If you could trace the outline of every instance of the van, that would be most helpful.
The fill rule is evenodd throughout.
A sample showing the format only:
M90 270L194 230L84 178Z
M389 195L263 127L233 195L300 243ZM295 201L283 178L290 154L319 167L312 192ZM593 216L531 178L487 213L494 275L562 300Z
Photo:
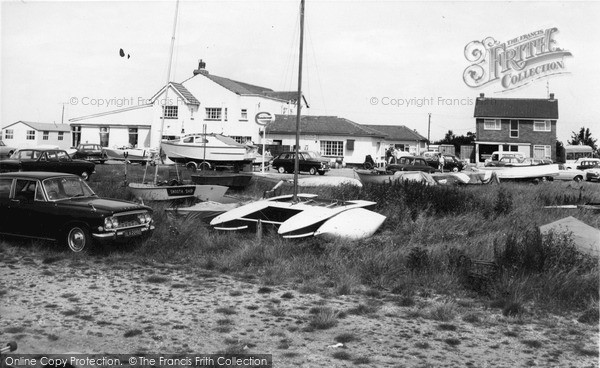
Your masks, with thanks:
M494 151L490 157L490 158L485 160L485 166L491 166L499 162L503 157L517 159L515 160L520 161L525 158L525 156L522 152L506 151Z

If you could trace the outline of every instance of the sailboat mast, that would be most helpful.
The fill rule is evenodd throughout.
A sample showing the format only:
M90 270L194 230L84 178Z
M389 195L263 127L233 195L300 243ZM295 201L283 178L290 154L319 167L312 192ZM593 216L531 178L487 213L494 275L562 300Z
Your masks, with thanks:
M170 79L173 53L174 47L178 13L179 0L177 0L173 25L173 29L170 48L167 78L165 86L165 97L163 101L162 108L161 128L158 140L158 145L159 153L160 155L161 144L163 133L167 102L168 102L168 95ZM158 173L158 165L156 165L155 173L154 178L154 182L156 185Z
M300 11L300 35L299 58L298 86L297 105L296 129L295 146L294 178L292 201L297 202L298 200L298 184L299 162L299 148L300 126L301 111L302 91L302 70L303 48L304 19L304 0L301 0Z

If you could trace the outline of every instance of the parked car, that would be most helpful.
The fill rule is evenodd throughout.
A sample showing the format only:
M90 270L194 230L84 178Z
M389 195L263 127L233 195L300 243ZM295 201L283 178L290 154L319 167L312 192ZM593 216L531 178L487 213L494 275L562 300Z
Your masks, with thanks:
M16 149L13 147L7 146L1 139L0 142L0 158L7 158L11 156L14 152Z
M316 152L312 151L299 151L298 155L299 161L299 171L309 172L311 175L315 175L317 172L321 175L330 170L329 161ZM272 160L272 167L280 173L294 172L295 162L295 152L283 152Z
M103 165L107 159L106 153L104 151L101 145L97 144L83 143L76 146L76 152L72 155L71 155L73 159L81 159L90 161L94 162L98 162Z
M410 156L402 156L395 163L387 165L386 170L391 172L400 171L421 171L431 173L438 171L438 170L428 165L424 158L420 157Z
M554 177L554 180L573 181L579 182L583 180L586 176L586 172L581 170L575 169L568 169L564 164L559 164L558 169L558 175Z
M595 180L596 181L600 181L600 166L596 166L596 167L589 169L585 170L586 176L586 180L589 181Z
M441 154L444 159L444 164L443 168L445 172L455 172L462 171L466 166L463 161L458 159L455 155L444 153ZM423 156L428 165L435 169L439 168L439 157L440 153L435 152L434 154L428 153L430 152L425 152Z
M53 240L65 245L74 252L80 252L91 248L94 243L115 242L142 238L150 235L154 228L151 208L131 202L106 198L99 198L81 178L71 174L48 172L13 172L15 173L0 173L0 233L6 235Z
M579 158L575 161L570 163L568 162L565 164L566 168L576 168L581 165L584 161L589 163L590 162L596 162L600 163L600 158L592 158L586 157L582 157L580 158Z
M31 148L16 150L10 158L0 162L0 172L29 171L37 171L60 172L74 174L81 176L84 180L88 180L91 174L95 172L95 164L91 162L83 160L73 160L66 151L55 149L32 149Z
M587 159L579 162L576 168L580 170L585 170L600 167L600 160L594 159Z
M502 158L507 157L514 158L518 160L521 160L525 158L524 154L520 152L504 151L496 151L494 152L493 152L489 159L485 159L485 166L487 167L502 166L497 164Z

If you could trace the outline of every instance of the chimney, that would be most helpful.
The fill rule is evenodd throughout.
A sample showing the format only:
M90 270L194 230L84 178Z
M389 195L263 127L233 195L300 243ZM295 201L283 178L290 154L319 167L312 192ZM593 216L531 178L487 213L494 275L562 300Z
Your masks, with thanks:
M199 61L198 69L194 70L193 73L194 76L200 74L207 75L210 73L205 69L206 63L205 64L201 58Z
M484 93L480 93L479 99L480 98L482 99L485 98L485 94Z
M554 93L550 93L549 96L549 100L552 100L550 101L554 100Z

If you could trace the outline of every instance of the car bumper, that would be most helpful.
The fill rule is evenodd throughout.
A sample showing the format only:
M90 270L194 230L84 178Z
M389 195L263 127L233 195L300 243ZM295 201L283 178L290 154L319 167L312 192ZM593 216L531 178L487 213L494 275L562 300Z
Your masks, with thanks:
M124 241L124 240L150 236L155 228L154 224L149 226L123 229L119 229L115 231L108 231L92 233L92 237L96 240L102 242L107 242Z

